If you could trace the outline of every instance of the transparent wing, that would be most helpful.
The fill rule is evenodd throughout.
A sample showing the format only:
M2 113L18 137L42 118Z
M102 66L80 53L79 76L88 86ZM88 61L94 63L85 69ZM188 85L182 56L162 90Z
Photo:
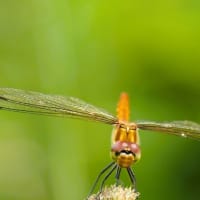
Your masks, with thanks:
M22 90L10 88L0 88L0 109L21 112L25 112L38 114L42 114L52 116L68 116L87 119L95 121L103 122L109 124L113 124L117 122L117 118L103 110L87 103L83 101L73 97L67 97L56 95L49 95L36 92Z
M194 123L196 122L186 121L180 121L164 122L158 123L160 122L143 121L139 121L137 122L136 123L138 128L144 130L150 130L155 131L172 134L172 135L176 135L184 137L193 139L200 140L200 124Z

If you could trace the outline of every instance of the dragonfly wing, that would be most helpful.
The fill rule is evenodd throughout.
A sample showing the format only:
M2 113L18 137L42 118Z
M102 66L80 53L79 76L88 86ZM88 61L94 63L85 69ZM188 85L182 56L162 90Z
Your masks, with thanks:
M166 122L162 122L144 121L140 121L136 122L138 128L144 130L150 130L155 131L172 134L172 135L176 135L184 137L193 139L200 140L200 124L194 123L196 122L186 121L178 121Z
M52 95L44 94L36 92L22 90L10 88L0 88L0 109L15 111L20 112L25 112L38 114L42 114L52 116L68 116L102 122L109 124L114 124L117 122L117 118L102 109L96 107L76 98L72 97L68 97L57 95Z

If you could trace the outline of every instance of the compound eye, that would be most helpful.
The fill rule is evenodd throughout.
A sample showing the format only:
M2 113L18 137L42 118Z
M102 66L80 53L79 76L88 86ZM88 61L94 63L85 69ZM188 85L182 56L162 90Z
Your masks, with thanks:
M135 154L138 154L136 153L140 152L140 148L138 144L134 143L133 142L130 146L130 150Z
M135 156L135 161L138 161L140 159L141 155L141 153L139 145L135 143L134 143L130 145L130 149L131 151Z
M120 146L120 141L117 142L112 145L111 151L114 152L118 152L119 148L120 150L121 144Z

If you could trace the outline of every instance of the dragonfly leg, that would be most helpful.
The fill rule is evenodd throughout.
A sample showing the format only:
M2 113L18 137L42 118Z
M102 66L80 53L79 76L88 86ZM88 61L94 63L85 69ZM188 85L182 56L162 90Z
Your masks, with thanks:
M95 181L88 195L88 197L92 194L99 180L104 173L111 167L116 163L114 162L111 163L107 166L101 171L100 172Z
M120 183L120 179L121 167L119 166L117 166L116 174L115 179L116 177L116 185L118 186Z
M128 172L132 185L132 189L135 189L136 191L136 179L134 174L131 168L129 167L128 166L127 171Z
M116 163L104 178L101 184L100 189L100 193L101 193L105 182L108 178L113 172L116 168L117 166L117 165Z

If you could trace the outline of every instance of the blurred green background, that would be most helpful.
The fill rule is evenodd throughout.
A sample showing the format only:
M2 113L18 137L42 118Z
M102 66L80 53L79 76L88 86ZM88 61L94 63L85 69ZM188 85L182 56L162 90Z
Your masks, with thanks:
M48 1L38 0L8 0L0 2L0 87L11 87L70 96L75 96L115 114L115 108L120 92L126 91L130 94L132 120L141 119L162 121L181 120L189 120L200 122L200 2L195 0L139 1L74 1L52 0ZM84 199L99 171L110 162L109 156L111 127L104 124L78 120L46 117L0 111L0 200L49 200ZM160 199L186 199L195 200L200 198L200 142L163 134L140 131L142 151L142 160L133 167L137 180L137 187L143 200ZM115 180L112 176L109 183ZM126 176L125 182L130 183Z

